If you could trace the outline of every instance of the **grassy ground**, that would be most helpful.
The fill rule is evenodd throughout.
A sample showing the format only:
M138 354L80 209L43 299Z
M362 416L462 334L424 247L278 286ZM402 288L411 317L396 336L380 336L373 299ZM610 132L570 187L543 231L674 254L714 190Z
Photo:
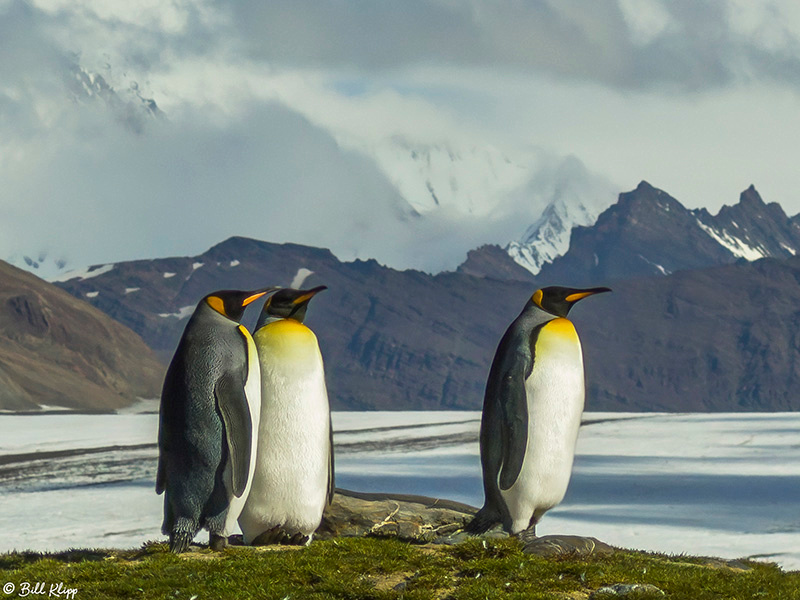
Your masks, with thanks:
M61 583L61 597L83 600L119 598L205 600L230 598L245 599L463 599L505 598L510 599L585 599L601 587L620 583L653 584L667 595L653 591L625 596L629 598L668 598L673 600L770 599L790 600L800 598L800 572L784 572L772 564L747 563L738 568L699 559L627 552L580 560L566 558L546 559L525 555L515 539L493 541L471 540L453 547L411 545L391 539L345 538L311 544L308 548L282 549L231 548L220 554L204 550L177 556L168 553L164 544L151 544L133 551L80 550L52 555L20 554L0 555L0 598L19 598L27 588L29 598L44 598ZM45 592L33 595L37 582ZM614 596L594 594L597 599ZM76 590L70 595L65 595L67 589Z

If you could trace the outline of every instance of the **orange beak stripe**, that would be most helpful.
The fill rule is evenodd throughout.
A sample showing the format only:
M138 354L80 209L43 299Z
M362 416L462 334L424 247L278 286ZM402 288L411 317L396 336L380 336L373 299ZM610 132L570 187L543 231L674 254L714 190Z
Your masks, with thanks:
M312 293L308 293L298 297L292 301L292 304L296 305L308 300L313 297L316 293L316 292Z
M589 292L584 292L576 293L566 296L565 300L568 302L573 303L598 292Z
M242 302L242 306L246 306L269 292L265 291L266 292L260 292L251 296L247 298Z

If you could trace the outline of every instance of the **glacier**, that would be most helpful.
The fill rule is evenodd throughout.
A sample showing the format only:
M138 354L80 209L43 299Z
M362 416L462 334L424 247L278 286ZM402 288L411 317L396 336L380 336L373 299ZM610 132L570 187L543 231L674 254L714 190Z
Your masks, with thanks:
M797 443L800 413L681 414L588 412L584 415L571 484L563 503L545 515L536 533L593 536L616 546L676 554L708 555L731 559L745 557L776 562L786 569L800 569L800 526L795 513L800 490L800 448ZM159 531L163 499L154 493L157 413L103 415L55 414L1 416L5 432L0 442L0 525L5 533L0 543L0 552L15 550L62 550L72 547L137 547L149 540L163 539ZM474 411L334 413L337 485L346 489L422 494L481 505L482 493L478 440L481 413Z

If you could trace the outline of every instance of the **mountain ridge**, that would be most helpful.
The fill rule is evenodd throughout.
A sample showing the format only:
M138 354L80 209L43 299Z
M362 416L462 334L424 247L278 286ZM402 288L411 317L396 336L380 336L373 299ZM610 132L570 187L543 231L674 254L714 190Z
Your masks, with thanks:
M236 237L223 241L199 256L120 263L92 277L58 284L136 329L165 362L169 358L196 300L215 288L251 289L303 279L303 287L327 284L328 290L313 305L306 321L317 334L325 358L331 404L336 410L413 410L480 409L488 369L499 338L542 281L494 278L478 269L432 275L419 271L390 269L373 260L341 262L329 250ZM790 392L800 383L800 318L794 306L800 305L800 256L736 262L661 275L603 279L615 291L580 304L570 315L582 338L588 380L587 410L655 411L795 410L800 403ZM497 246L492 256L517 267ZM247 313L245 323L253 327L259 306ZM132 280L140 290L129 293ZM546 283L569 283L562 279Z
M669 194L643 180L634 190L620 194L618 202L601 213L593 225L573 228L568 251L541 267L537 280L567 279L577 285L591 285L603 280L666 275L677 271L729 264L743 258L749 260L769 257L788 258L800 251L800 221L787 216L777 203L765 204L753 185L741 193L738 204L722 207L715 216L704 209L689 210Z
M160 394L161 380L165 367L139 337L123 325L81 300L25 271L0 261L0 386L0 408L8 410L34 410L47 406L107 411L130 405L140 398L154 398Z

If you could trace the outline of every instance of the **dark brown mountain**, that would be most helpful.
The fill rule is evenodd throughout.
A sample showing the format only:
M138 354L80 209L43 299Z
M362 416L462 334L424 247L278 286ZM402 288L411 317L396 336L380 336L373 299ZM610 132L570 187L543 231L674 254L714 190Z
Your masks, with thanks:
M703 209L689 210L668 194L643 181L634 191L620 194L618 202L602 213L594 225L586 227L576 227L572 230L569 251L542 267L534 280L542 282L566 282L570 285L593 285L607 280L667 275L681 270L696 269L732 263L742 259L753 261L764 257L787 258L800 252L800 215L790 219L777 203L765 204L753 185L743 192L737 205L723 207L716 216ZM524 280L499 255L495 247L485 246L471 252L467 260L458 270L483 276Z
M59 284L135 330L168 363L189 315L200 298L211 291L225 288L252 289L269 285L290 285L299 273L312 272L302 284L306 287L323 284L330 288L312 301L307 322L317 333L324 354L332 403L336 409L421 409L478 407L487 367L500 334L532 292L529 284L487 280L451 272L434 276L416 271L396 271L371 260L340 263L329 251L292 244L275 244L243 238L231 238L199 256L118 263L102 274L83 279L78 278ZM244 322L253 326L261 304L250 308Z
M800 405L800 263L799 258L769 259L698 270L681 272L665 277L613 282L614 293L592 298L591 314L586 300L586 320L580 330L589 374L589 396L593 405L604 409L674 411L798 410Z
M704 225L707 232L732 251L734 255L752 260L762 257L780 257L787 258L796 255L800 246L800 225L797 221L798 217L789 218L778 203L765 203L753 185L740 194L740 202L732 206L723 206L717 215L711 215L704 209L692 211Z
M158 398L165 368L148 346L132 331L99 310L31 274L0 261L0 408L11 410L36 409L42 405L105 411L129 405L139 398Z
M532 283L535 279L533 274L513 260L509 254L502 248L496 245L485 245L468 252L466 261L457 268L457 272L470 275L492 279L514 280Z
M571 281L577 285L587 285L610 279L620 279L640 276L663 275L682 270L699 268L732 262L736 258L699 226L697 217L666 193L643 182L633 191L621 194L617 203L602 213L594 225L589 227L577 227L572 230L569 252L542 267L538 279Z
M196 302L212 289L253 288L275 284L286 285L309 270L304 287L325 284L330 288L312 302L307 323L317 332L325 358L331 399L335 409L480 409L486 375L500 336L536 288L536 284L471 275L462 272L431 275L415 271L396 271L372 261L339 262L329 251L288 244L281 245L233 237L199 256L117 264L90 278L69 280L61 285L134 328L166 363ZM589 394L586 407L595 410L784 410L800 408L800 398L793 393L800 383L800 257L682 271L667 276L601 281L615 292L581 302L571 313L584 343ZM251 326L261 306L255 306L246 317Z

